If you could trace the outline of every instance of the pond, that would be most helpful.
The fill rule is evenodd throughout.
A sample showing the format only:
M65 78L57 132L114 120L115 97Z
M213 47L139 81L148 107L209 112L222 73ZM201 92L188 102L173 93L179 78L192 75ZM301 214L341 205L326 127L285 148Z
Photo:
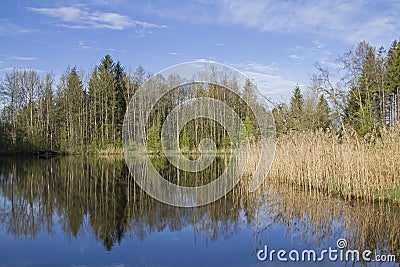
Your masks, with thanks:
M273 266L290 265L294 266L325 265L352 265L354 261L346 262L347 251L359 251L360 260L354 265L399 266L400 258L400 207L387 203L345 202L337 197L329 197L267 182L255 192L249 193L244 184L240 183L224 197L210 204L194 208L180 208L161 203L148 195L134 182L123 157L86 157L68 156L49 159L5 157L0 158L0 266ZM178 173L161 158L154 157L152 160L164 177L181 177L179 183L192 183L193 177ZM209 181L211 173L220 173L225 160L217 160L215 165L204 171L204 177L198 181ZM371 251L369 258L374 260L378 256L396 256L394 262L367 262L361 255L365 251ZM132 166L134 175L141 175L145 170L139 159L137 164ZM337 259L329 258L329 249L337 251ZM338 248L338 240L345 242L345 249ZM311 259L302 258L304 251L310 255ZM316 251L315 260L310 250ZM386 257L387 261L394 260Z

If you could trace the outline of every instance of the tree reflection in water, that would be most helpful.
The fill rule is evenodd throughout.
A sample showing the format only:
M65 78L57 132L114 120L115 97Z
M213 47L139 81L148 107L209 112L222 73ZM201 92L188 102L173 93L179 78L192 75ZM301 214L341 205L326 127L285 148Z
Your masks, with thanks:
M161 203L149 196L139 188L131 177L123 157L63 157L46 160L31 158L9 158L0 158L0 192L1 196L0 223L6 230L8 234L16 238L34 238L43 230L53 235L58 224L68 238L78 238L82 234L89 234L101 241L108 252L125 238L135 237L142 240L153 233L165 230L178 231L188 226L193 228L194 236L203 235L208 240L227 238L239 232L241 228L250 226L255 229L254 237L256 242L256 247L261 247L267 238L270 227L279 224L285 226L288 234L298 232L301 238L317 245L331 238L341 236L347 239L350 247L362 250L368 248L400 254L400 208L386 203L369 203L345 202L337 198L327 197L311 192L302 192L267 179L262 187L253 193L248 193L245 178L228 194L219 200L208 205L195 208L178 208ZM192 183L193 179L209 181L221 173L226 163L225 159L217 158L211 167L202 172L202 177L190 177L195 174L181 173L180 183ZM156 168L173 182L178 173L164 158L152 159L156 164ZM135 176L142 174L147 170L139 159L134 169Z

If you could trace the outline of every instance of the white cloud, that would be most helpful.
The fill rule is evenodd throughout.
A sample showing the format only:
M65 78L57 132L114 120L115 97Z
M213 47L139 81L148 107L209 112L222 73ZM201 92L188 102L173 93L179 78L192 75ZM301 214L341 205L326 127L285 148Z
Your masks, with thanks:
M257 85L257 87L262 94L273 102L281 102L282 100L286 100L290 98L291 93L297 82L287 79L282 76L275 74L267 74L258 72L248 71L246 70L242 72L253 80Z
M368 1L364 0L346 1L347 0L327 1L314 0L304 1L280 1L278 4L276 1L236 0L222 1L225 12L220 14L222 22L239 24L265 31L290 32L316 34L334 38L341 38L346 42L351 44L361 39L366 39L372 41L383 39L386 41L389 32L393 39L400 27L398 20L398 16L394 13L383 11L368 5ZM389 9L394 7L387 1L386 1Z
M93 49L97 51L102 51L119 52L126 53L127 51L123 49L114 48L110 47L108 48L96 47L96 43L98 42L94 42L94 44L90 44L90 46L87 41L78 41L78 47L75 49L80 50L84 50Z
M10 72L16 69L17 70L24 71L24 70L28 71L32 71L32 70L38 73L45 73L46 71L38 69L32 68L24 68L8 67L3 67L5 68L0 68L0 73L3 73Z
M25 28L17 25L11 22L7 19L0 19L0 36L7 35L28 34L27 33L35 32L36 30Z
M97 51L103 51L118 52L127 53L127 51L123 49L112 48L110 47L108 48L96 48Z
M37 58L35 57L18 56L13 56L6 59L9 60L24 61L28 61L37 60Z
M215 61L215 58L210 57L209 59L205 58L198 58L193 60L196 62L204 62L213 63L217 63L219 62Z
M61 23L56 23L56 25L73 29L85 29L92 28L99 29L122 30L130 28L136 28L138 27L146 29L155 28L161 29L167 27L164 25L154 24L152 23L134 20L128 16L110 12L94 11L89 10L85 5L75 5L73 6L50 8L28 8L32 11L55 18L61 21Z
M314 42L313 42L316 47L316 48L321 49L325 48L325 44L318 40L314 40Z
M291 53L290 58L297 60L304 60L305 58L306 57L302 56L296 54L292 54Z
M293 89L297 82L291 80L278 73L278 70L274 63L270 65L266 65L256 62L244 62L246 63L231 64L251 79L257 84L257 87L262 94L273 102L278 103L276 102L286 101L290 96Z
M361 40L365 40L369 42L374 45L378 46L383 45L381 40L387 40L391 41L396 38L400 29L400 25L399 16L394 16L388 15L385 17L376 17L366 22L364 26L359 28L355 30L353 34L348 36L347 37L346 41L353 44Z
M232 64L232 66L234 66L240 69L245 70L258 72L265 73L272 73L276 71L276 70L273 63L270 65L266 65L256 62L248 61L248 62L236 64Z
M93 47L88 46L85 41L80 41L79 40L78 45L79 43L78 50L84 50L92 48Z
M398 17L399 4L394 1L386 0L377 2L362 0L346 1L348 0L326 1L315 0L299 1L293 0L279 1L267 0L263 1L255 0L223 0L214 2L204 1L188 1L189 3L176 5L170 4L149 5L145 11L164 17L197 23L207 23L212 24L217 23L225 25L240 25L262 31L285 33L309 34L343 40L346 43L353 44L361 39L365 39L373 43L386 44L396 37L400 29L400 23Z
M295 64L296 64L307 59L309 59L313 60L317 59L320 61L325 61L330 60L332 53L329 49L327 49L325 44L321 41L317 40L313 40L312 42L305 45L306 46L300 45L296 45L292 47L287 48L286 50L288 54L289 58L293 59Z

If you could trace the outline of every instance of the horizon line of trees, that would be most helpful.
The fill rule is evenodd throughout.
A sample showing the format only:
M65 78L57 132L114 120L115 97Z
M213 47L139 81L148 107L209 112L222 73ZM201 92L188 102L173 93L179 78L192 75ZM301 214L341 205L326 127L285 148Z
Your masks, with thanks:
M6 74L0 82L0 151L31 151L45 149L81 152L93 150L113 149L122 147L122 126L126 109L132 97L136 91L150 75L140 66L128 73L121 63L113 60L110 55L105 55L91 73L89 77L84 77L77 71L76 67L68 68L57 82L53 73L42 75L31 69L16 69ZM346 53L337 59L337 68L333 70L319 63L315 64L317 72L312 76L308 91L304 96L299 87L295 86L289 105L281 102L272 110L278 134L286 134L291 131L301 131L334 128L343 132L354 129L361 137L370 134L379 134L382 128L393 127L400 122L400 42L395 40L387 52L382 46L378 49L364 41L359 42ZM204 122L192 122L180 136L185 146L194 147L202 135L197 135L199 125L218 137L221 144L226 143L225 133L221 127L213 126L205 126ZM243 121L247 131L254 136L258 128L253 118L240 103L233 107L243 112ZM160 118L150 122L148 136L153 146L158 147L159 130L152 129L164 120ZM218 94L214 87L198 89L205 94L223 101L231 97ZM158 106L169 110L174 107L165 103ZM164 110L158 110L154 115L164 114ZM195 141L191 136L196 135ZM245 89L242 98L246 94Z
M110 55L105 55L99 65L94 68L89 77L84 77L78 73L76 67L68 68L57 83L53 73L48 73L42 76L33 69L15 69L11 72L5 74L0 87L0 94L3 105L0 115L0 151L31 151L45 149L80 152L95 149L108 149L121 146L121 130L126 107L134 93L148 75L141 65L129 73L122 66L120 62L114 62Z
M86 83L75 67L66 70L57 84L52 73L41 76L34 70L28 69L15 69L11 72L6 74L0 88L4 105L0 115L0 151L16 151L59 150L69 152L84 152L104 150L113 151L122 147L122 130L126 109L132 97L136 91L150 75L140 65L135 71L128 74L119 62L114 62L110 55L106 55L94 69ZM253 84L248 79L241 89L234 80L225 80L227 84L235 93L214 84L191 84L179 86L163 97L152 110L146 124L147 131L146 136L147 148L153 151L161 151L161 131L163 123L172 109L193 97L210 97L228 103L243 119L246 132L255 140L260 134L256 124L254 115L244 101L255 101ZM180 135L180 145L188 150L193 150L205 136L211 138L216 142L218 148L224 148L228 146L230 140L224 128L216 122L203 118L199 118L187 124ZM182 78L173 74L166 78L157 74L153 79L149 80L147 86L154 86L154 90L163 90L174 80ZM136 108L142 108L142 104Z

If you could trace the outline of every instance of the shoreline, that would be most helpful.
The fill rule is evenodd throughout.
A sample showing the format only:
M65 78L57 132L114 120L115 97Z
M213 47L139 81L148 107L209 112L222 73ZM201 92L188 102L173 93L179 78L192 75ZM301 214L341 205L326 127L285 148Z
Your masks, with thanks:
M332 131L322 131L293 132L278 137L276 141L276 148L274 161L264 182L291 186L295 189L312 193L316 192L329 196L338 196L348 201L385 202L400 204L400 158L398 157L400 149L400 133L398 129L385 132L382 136L367 140L356 135L340 136ZM49 158L63 156L125 156L122 147L113 149L77 151L52 151L48 150L28 151L0 151L0 157L17 156L40 158ZM249 159L248 171L245 176L251 175L257 161L257 146L255 145ZM163 157L162 153L157 150L142 154L157 157ZM200 155L199 151L183 151L184 155ZM228 155L227 150L221 150L216 155Z

